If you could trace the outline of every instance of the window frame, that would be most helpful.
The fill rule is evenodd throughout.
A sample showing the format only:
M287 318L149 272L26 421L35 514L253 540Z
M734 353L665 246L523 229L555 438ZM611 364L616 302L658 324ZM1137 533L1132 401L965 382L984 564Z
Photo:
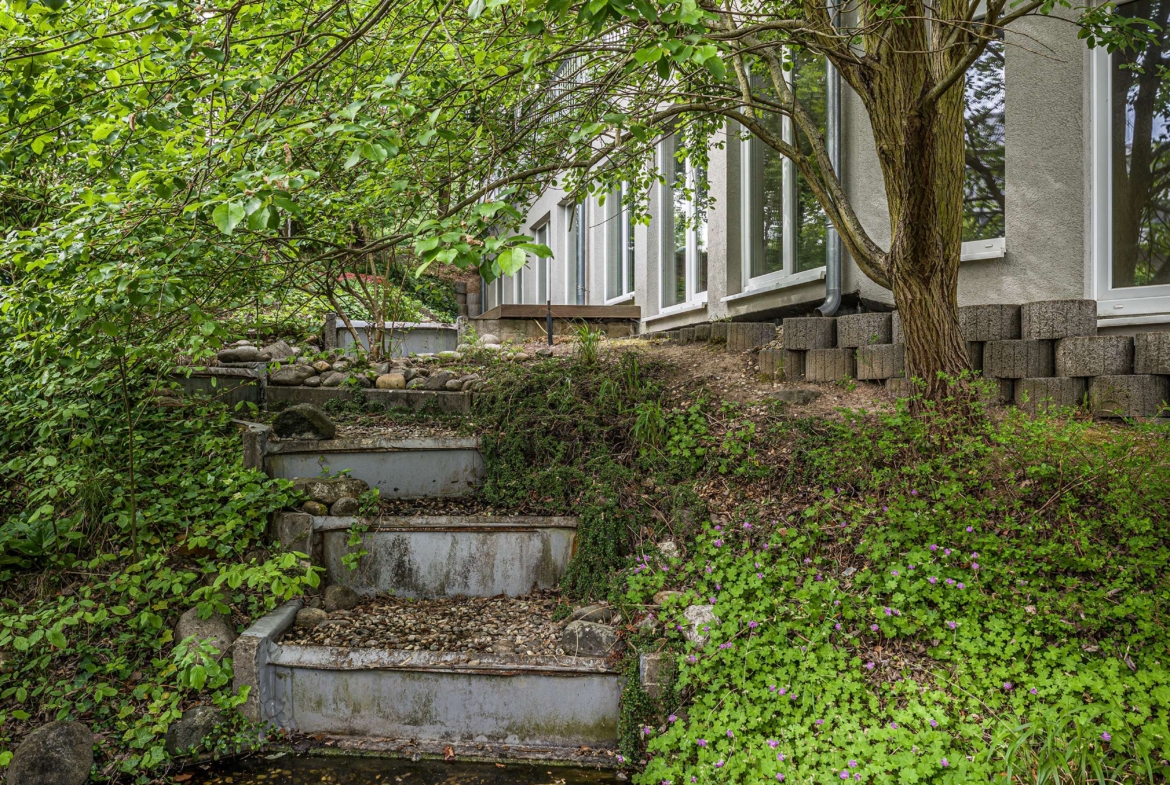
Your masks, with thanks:
M1112 239L1113 196L1112 179L1112 92L1111 55L1102 48L1090 49L1090 121L1091 169L1090 216L1091 236L1090 247L1089 296L1098 302L1098 317L1139 317L1170 312L1170 284L1113 288Z
M964 262L994 259L1002 259L1006 254L1006 203L1005 205L1005 234L998 237L979 240L963 241L961 247L960 261ZM986 0L981 0L977 8L973 21L981 21L987 13ZM1006 109L1007 100L1006 79L1006 43L1005 45L1005 66L1004 99L1005 113L1004 117L1005 133L1005 152L1006 150L1006 124L1007 120ZM1005 165L1004 182L1006 194L1007 181ZM1000 35L1002 41L1002 29Z
M535 273L537 293L539 296L536 304L546 304L551 298L551 259L547 257L535 257ZM532 227L533 243L542 244L551 248L549 244L549 238L551 234L551 216L546 215L542 220ZM540 235L542 231L544 234L543 241ZM544 285L540 286L542 276Z
M686 232L685 297L681 302L669 305L665 304L665 267L672 260L675 251L673 218L674 202L673 196L674 188L670 180L676 160L674 156L674 144L675 134L671 134L660 140L657 146L657 163L659 173L663 175L663 181L658 185L660 206L658 267L659 315L664 315L707 307L710 282L709 216L708 221L708 288L701 291L695 291L699 275L698 228L692 224L696 208L694 198L686 200L686 211L688 223ZM688 158L685 165L687 187L693 189L695 181L695 167Z
M754 233L760 229L754 227L756 215L753 202L753 187L759 174L753 170L753 145L765 144L749 132L740 141L740 239L741 287L740 296L823 279L837 240L830 221L826 218L826 251L824 264L805 270L797 271L797 241L796 232L798 203L797 172L795 162L783 155L782 170L783 214L782 223L783 245L783 269L756 276L751 275ZM831 63L826 63L826 91L827 137L831 137L840 130L840 102L839 75ZM781 140L789 144L795 143L795 129L790 116L781 118ZM784 79L791 89L792 71L784 71ZM833 163L840 175L840 161L834 159Z
M604 234L605 252L603 292L605 305L613 305L635 299L634 272L635 258L632 246L634 238L630 218L630 212L625 200L628 184L622 183L616 190L605 197L607 201ZM618 267L620 280L620 293L612 297L609 296L611 279L611 254L615 251L618 255ZM616 209L611 209L608 205L610 200L616 200ZM615 244L614 232L617 236Z

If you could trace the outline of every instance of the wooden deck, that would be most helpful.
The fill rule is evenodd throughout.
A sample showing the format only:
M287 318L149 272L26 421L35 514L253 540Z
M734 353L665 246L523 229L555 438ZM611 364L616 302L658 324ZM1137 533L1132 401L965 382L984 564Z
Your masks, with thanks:
M585 320L640 320L640 306L635 305L589 306L567 305L551 305L553 319L566 320L578 319ZM502 304L473 319L484 320L515 319L545 319L549 309L547 305L525 304Z

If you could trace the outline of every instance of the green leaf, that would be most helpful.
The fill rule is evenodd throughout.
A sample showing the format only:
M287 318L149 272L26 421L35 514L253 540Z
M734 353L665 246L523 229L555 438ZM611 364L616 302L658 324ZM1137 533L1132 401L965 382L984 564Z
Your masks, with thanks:
M516 247L504 251L497 257L497 261L503 274L508 275L513 275L520 270L527 264L528 259L527 252L522 248Z
M725 79L726 75L726 67L719 56L706 58L703 64L712 75L716 79L721 81Z
M67 640L63 633L58 629L50 629L47 634L47 638L51 645L59 649L64 649L67 645Z
M196 690L202 690L207 680L207 675L206 668L201 665L195 665L190 668L189 673L189 680L192 687Z
M212 217L214 223L223 234L230 236L236 227L245 216L244 206L236 202L220 203L213 212Z

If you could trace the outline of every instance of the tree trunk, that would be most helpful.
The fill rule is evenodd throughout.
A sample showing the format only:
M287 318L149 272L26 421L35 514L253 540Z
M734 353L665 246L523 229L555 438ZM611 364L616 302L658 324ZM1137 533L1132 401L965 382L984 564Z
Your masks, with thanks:
M941 400L951 393L956 378L970 366L957 315L957 288L962 236L965 147L964 132L964 83L962 78L933 102L922 99L949 69L951 54L932 52L926 23L894 26L893 40L883 41L882 67L869 72L861 94L874 127L874 137L888 202L892 237L888 258L889 277L905 336L907 375L925 380L925 400Z

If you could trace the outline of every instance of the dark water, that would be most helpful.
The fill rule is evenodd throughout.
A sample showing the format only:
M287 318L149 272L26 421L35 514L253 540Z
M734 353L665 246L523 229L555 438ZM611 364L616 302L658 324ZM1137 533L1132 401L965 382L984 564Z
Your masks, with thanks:
M299 756L289 755L272 760L259 757L235 762L221 769L198 773L188 781L188 785L617 785L618 781L612 771L523 763L470 763L423 760L416 762L402 759Z

